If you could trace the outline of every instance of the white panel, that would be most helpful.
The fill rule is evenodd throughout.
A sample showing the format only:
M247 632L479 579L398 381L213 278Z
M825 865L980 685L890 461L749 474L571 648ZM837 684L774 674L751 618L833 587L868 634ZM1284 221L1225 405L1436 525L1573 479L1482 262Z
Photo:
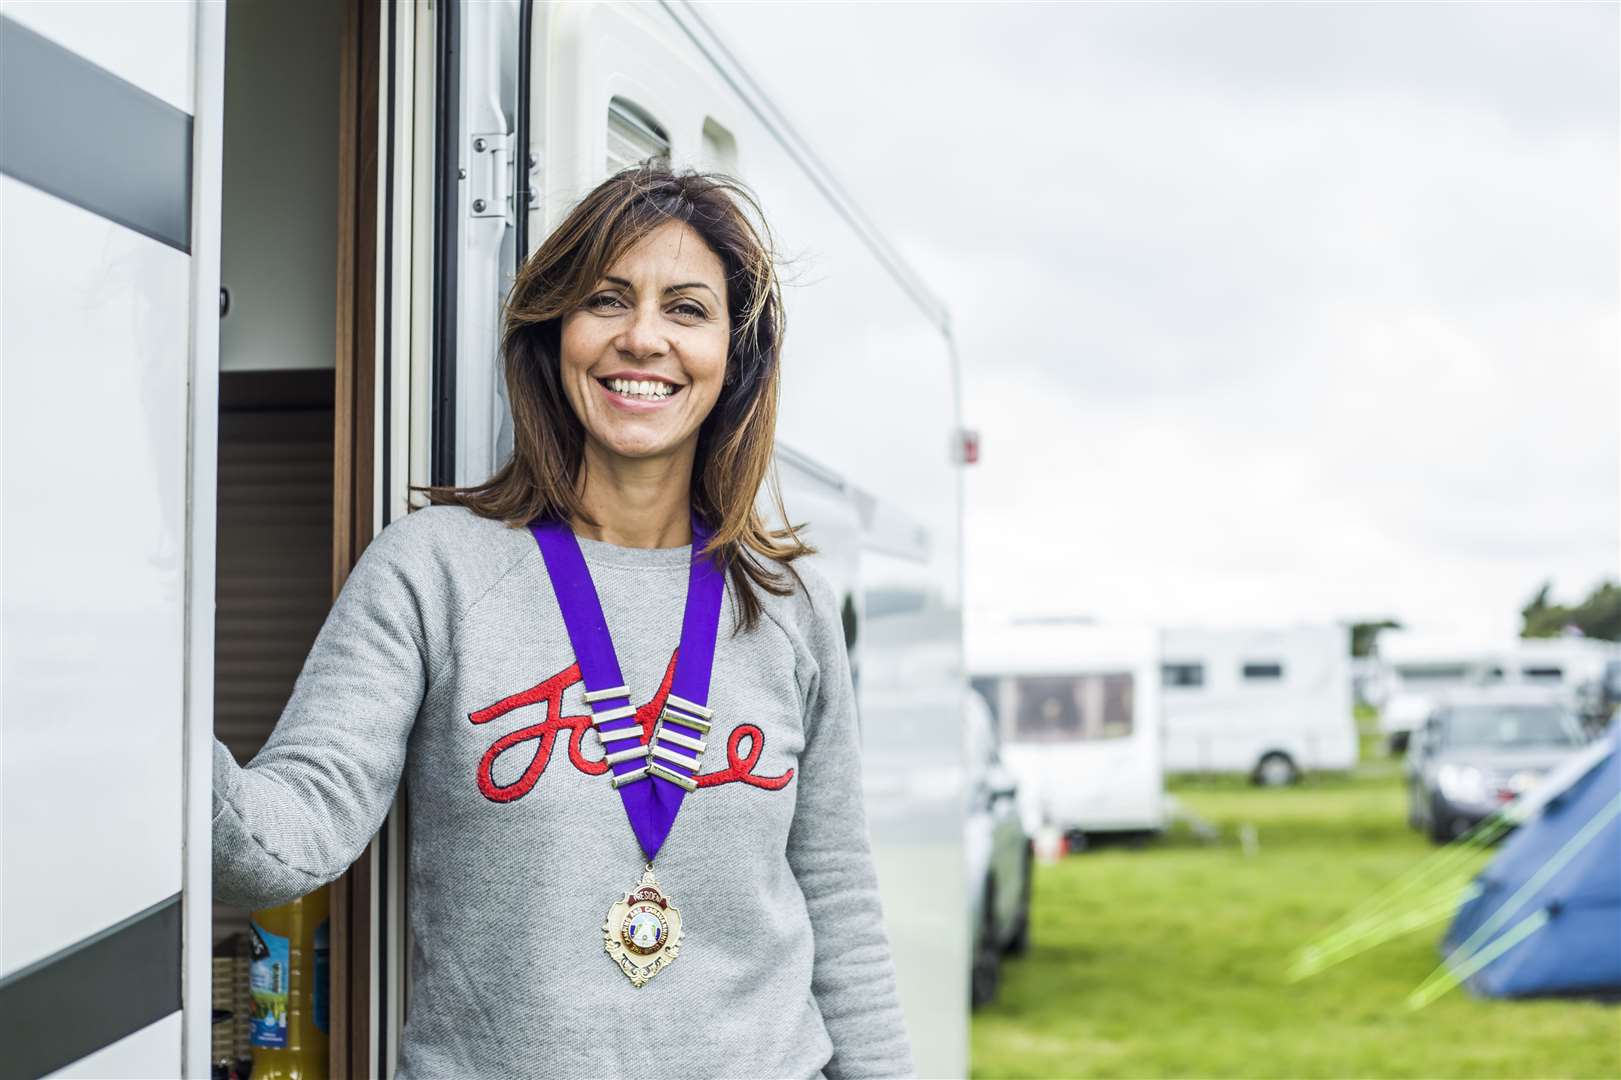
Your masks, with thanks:
M189 258L180 252L5 177L0 182L0 519L0 945L0 974L31 963L181 891L182 714Z
M0 3L0 14L21 23L108 71L189 114L194 111L193 46L195 3L189 0L6 0Z
M858 489L867 529L860 540L860 593L886 602L869 608L856 642L866 805L901 997L920 1075L963 1075L967 1072L968 909L963 870L960 476L952 455L958 421L956 364L935 306L920 304L907 278L894 272L818 181L761 120L773 110L751 108L676 21L691 18L683 5L560 3L544 6L545 47L535 49L546 74L537 131L544 171L542 204L531 219L537 242L606 173L609 101L617 95L645 109L669 135L677 168L714 159L717 126L731 136L728 164L756 191L785 260L787 321L778 441ZM817 513L807 538L839 561L850 555L822 507L789 504L792 521ZM910 558L879 554L897 547L886 523L899 523ZM921 918L909 900L923 890L935 901Z
M50 1075L54 1078L119 1078L123 1080L145 1080L149 1078L167 1078L181 1075L181 1014L176 1012Z
M344 5L337 2L284 4L254 0L232 3L226 27L228 66L224 96L221 280L231 297L230 311L220 323L220 367L223 371L334 367L336 350L338 187L338 92Z

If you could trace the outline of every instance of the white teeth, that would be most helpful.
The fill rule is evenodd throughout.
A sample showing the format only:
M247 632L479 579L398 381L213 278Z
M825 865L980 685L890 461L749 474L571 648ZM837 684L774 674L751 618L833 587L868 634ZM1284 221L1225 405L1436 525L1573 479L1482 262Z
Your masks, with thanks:
M670 396L676 388L667 383L651 380L637 380L609 379L605 381L611 390L624 395L660 399Z

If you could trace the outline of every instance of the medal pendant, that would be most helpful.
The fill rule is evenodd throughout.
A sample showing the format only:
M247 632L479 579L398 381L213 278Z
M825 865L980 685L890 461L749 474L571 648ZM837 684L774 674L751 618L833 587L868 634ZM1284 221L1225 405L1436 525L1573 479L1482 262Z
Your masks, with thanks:
M638 989L678 957L682 931L680 914L661 889L649 863L637 886L610 907L603 928L606 952Z

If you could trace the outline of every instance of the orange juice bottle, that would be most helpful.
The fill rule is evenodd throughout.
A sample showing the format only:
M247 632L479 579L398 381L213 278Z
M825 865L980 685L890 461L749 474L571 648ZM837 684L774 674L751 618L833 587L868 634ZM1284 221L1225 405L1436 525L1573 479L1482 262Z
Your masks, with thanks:
M329 897L325 886L308 895L283 906L252 913L250 926L252 1019L250 1040L252 1047L254 1080L324 1080L328 1075L329 1048L328 1017Z

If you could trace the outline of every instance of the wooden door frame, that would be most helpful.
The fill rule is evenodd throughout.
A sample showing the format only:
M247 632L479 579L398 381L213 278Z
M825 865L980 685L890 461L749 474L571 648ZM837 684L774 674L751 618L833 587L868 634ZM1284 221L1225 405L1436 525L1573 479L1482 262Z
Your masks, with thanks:
M334 411L334 500L332 574L334 600L375 531L377 465L375 449L378 357L376 319L378 299L377 250L379 71L381 3L377 0L329 0L346 6L340 50L336 255L336 319ZM370 1076L379 1032L374 1029L375 916L374 843L331 888L330 1075L335 1078Z

